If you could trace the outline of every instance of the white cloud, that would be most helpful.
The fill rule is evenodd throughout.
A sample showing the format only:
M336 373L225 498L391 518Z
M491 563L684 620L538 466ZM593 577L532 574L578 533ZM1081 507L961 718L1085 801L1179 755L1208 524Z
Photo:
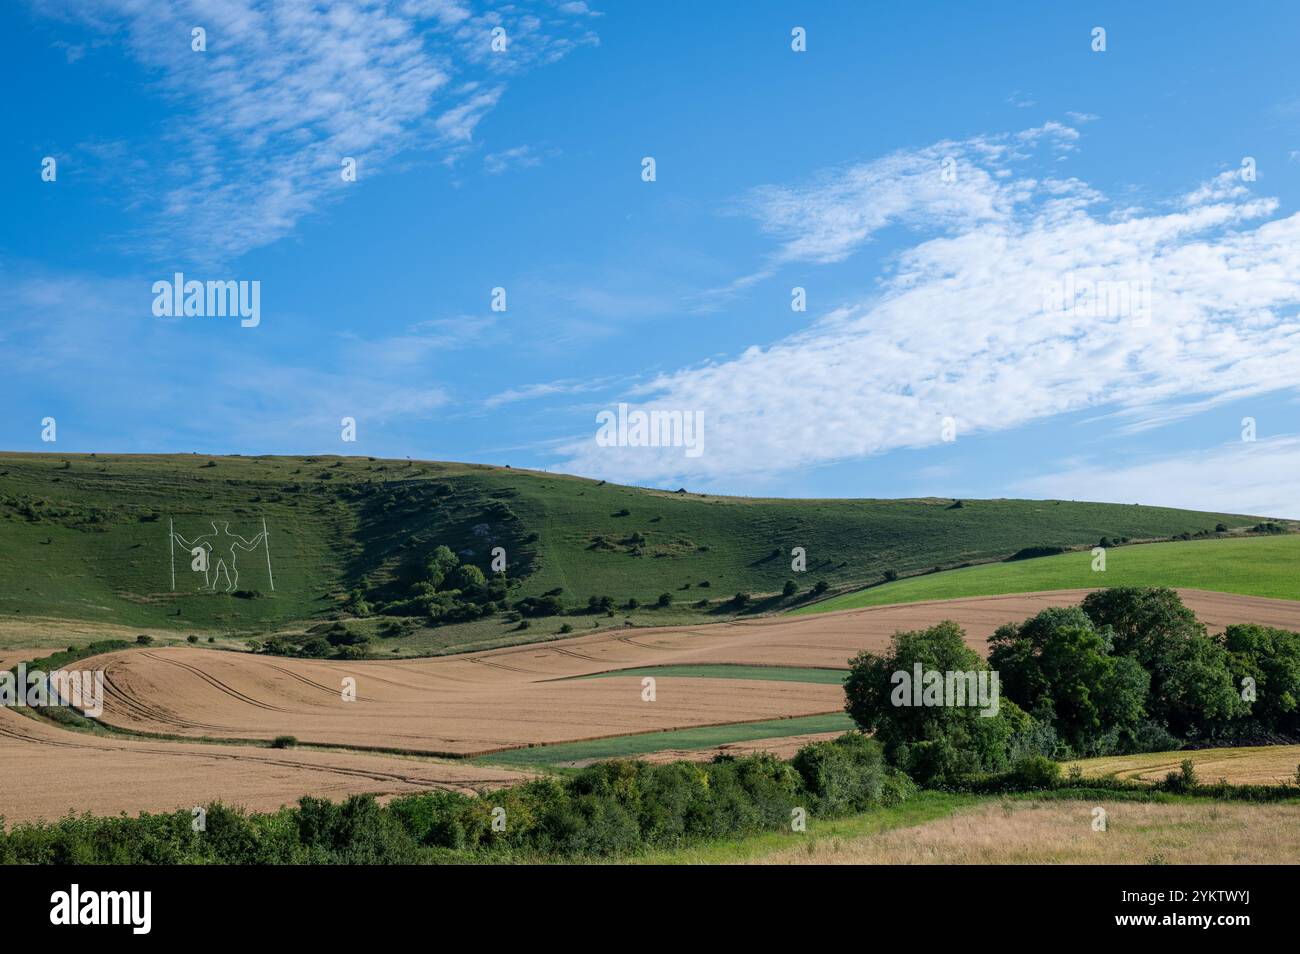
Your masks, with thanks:
M915 151L900 150L877 160L824 171L808 184L792 186L765 186L753 190L740 205L741 211L754 217L763 231L780 239L782 244L759 271L739 279L722 292L734 292L771 276L782 266L796 262L827 264L844 261L888 225L920 225L950 233L967 231L980 224L1004 219L1032 184L1013 180L1009 186L997 182L1009 175L1008 163L1023 158L1042 141L1059 148L1072 147L1078 132L1053 121L1011 136L981 137L963 141L944 141Z
M943 418L955 417L958 436L1004 430L1062 413L1090 408L1125 409L1152 419L1189 400L1207 405L1295 386L1300 377L1300 215L1276 218L1277 201L1239 192L1220 176L1171 211L1115 216L1092 212L1105 198L1082 182L1011 174L1021 157L1005 137L939 145L824 174L811 186L759 190L765 224L783 240L773 262L841 262L882 227L898 223L917 230L917 242L898 256L870 298L826 314L804 331L767 346L752 345L733 359L662 374L646 392L649 406L704 412L707 437L704 456L687 461L678 450L598 447L590 436L569 446L565 466L583 473L642 482L717 479L770 473L939 443ZM1046 311L1045 292L1065 281L1151 282L1150 319ZM938 176L937 157L958 155L958 182L945 185ZM1062 133L1049 124L1035 138L1059 139Z
M554 150L541 151L529 145L525 144L497 152L487 154L484 158L484 170L491 175L500 175L510 170L535 167L542 163L544 156L552 156L556 154Z
M1190 208L1214 202L1237 200L1249 194L1249 190L1243 182L1239 170L1229 170L1220 173L1184 197L1182 202Z
M493 409L502 405L560 395L574 394L595 391L608 385L608 379L586 380L569 379L511 388L488 397L483 402L486 408Z
M69 0L57 10L98 30L121 35L130 54L158 78L158 88L177 110L155 142L133 143L134 154L152 156L152 174L135 182L135 191L162 208L157 221L133 238L156 255L186 255L203 262L224 261L289 234L301 218L351 187L339 177L343 157L356 158L362 185L404 149L439 148L454 156L469 143L480 120L501 98L505 78L561 56L578 45L597 42L585 23L589 17L546 7L545 21L522 5L482 14L451 0L327 0L316 4L285 0L237 0L216 4L200 0ZM502 25L511 39L506 53L490 52L490 29ZM191 28L206 30L207 52L191 51Z
M1206 451L1181 454L1119 468L1100 461L1017 482L1013 492L1037 497L1145 504L1221 512L1300 519L1300 436L1286 436L1253 442L1240 441L1215 447Z

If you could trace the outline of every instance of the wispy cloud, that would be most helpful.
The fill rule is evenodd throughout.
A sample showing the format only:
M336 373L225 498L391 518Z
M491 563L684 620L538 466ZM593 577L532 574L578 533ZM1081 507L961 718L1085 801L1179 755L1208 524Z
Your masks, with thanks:
M704 412L708 449L697 460L683 460L681 451L597 446L593 439L574 440L565 465L582 473L635 481L710 480L793 469L939 443L943 418L955 418L958 439L1088 408L1161 408L1191 402L1213 403L1297 386L1300 370L1300 215L1276 217L1278 203L1218 177L1158 212L1116 214L1103 195L1081 181L1013 171L1011 161L1026 142L1074 140L1049 124L1034 137L1010 136L938 145L824 173L811 185L760 189L766 224L781 242L772 262L840 262L887 224L906 224L918 237L877 280L870 296L824 315L806 330L769 345L754 344L732 359L661 375L652 383L651 405ZM1147 315L1047 310L1046 292L1068 279L1084 282L1151 283ZM942 181L938 159L957 155L957 181Z
M1014 90L1005 102L1017 108L1029 108L1038 104L1030 94L1026 94L1019 90Z
M350 187L340 175L343 158L355 158L362 184L406 149L434 149L453 159L465 150L483 116L499 102L509 78L596 40L586 11L568 12L550 4L518 5L481 13L455 0L325 0L316 4L283 0L238 0L216 4L199 0L68 0L38 9L84 22L90 29L121 38L130 55L159 77L156 88L176 109L175 120L154 141L131 143L132 154L149 157L150 170L133 184L160 206L154 221L131 237L147 252L222 262L289 234L301 219ZM491 50L491 30L499 25L509 39L504 53ZM193 51L190 32L200 26L206 33L206 52Z
M348 338L308 360L297 358L298 347L248 349L237 326L226 336L184 319L160 320L149 315L148 279L48 273L28 265L0 269L0 400L56 389L49 401L107 429L114 446L165 449L187 449L189 440L220 449L239 445L272 453L326 446L337 436L341 416L353 416L368 427L396 421L428 421L453 400L447 388L426 366L430 352L454 347L473 331L467 320L423 323L398 336L374 340ZM129 432L112 433L113 421L132 424ZM154 410L141 421L137 411L143 406Z
M486 408L492 409L503 405L561 395L588 393L609 387L610 379L580 380L568 379L511 388L488 397L483 403Z
M511 170L540 166L546 157L551 157L557 154L556 150L540 148L525 144L508 149L488 154L484 157L484 170L491 175L499 175Z
M1153 460L1120 467L1104 461L1088 461L1059 471L1016 482L1013 492L1032 496L1125 503L1138 503L1274 517L1300 518L1300 485L1295 477L1300 471L1300 436L1289 435L1255 442L1235 441L1205 450L1165 456Z
M780 267L792 263L830 264L846 260L888 225L924 225L953 233L1005 218L1032 183L1011 183L1020 189L998 185L998 178L1009 174L1009 162L1024 158L1040 141L1067 148L1079 137L1074 129L1052 122L1016 134L940 142L918 150L900 150L878 159L826 170L807 183L790 186L769 185L756 188L739 203L738 210L754 219L762 230L781 243L761 269L737 280L724 292L742 289L773 275Z

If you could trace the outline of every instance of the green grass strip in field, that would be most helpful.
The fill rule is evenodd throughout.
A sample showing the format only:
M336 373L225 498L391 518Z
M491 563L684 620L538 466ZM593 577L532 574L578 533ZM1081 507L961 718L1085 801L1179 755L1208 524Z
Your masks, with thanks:
M729 743L833 731L847 731L854 726L848 716L842 712L818 715L655 732L510 750L474 759L479 763L533 767L554 766L565 762L633 757L667 749L701 749Z

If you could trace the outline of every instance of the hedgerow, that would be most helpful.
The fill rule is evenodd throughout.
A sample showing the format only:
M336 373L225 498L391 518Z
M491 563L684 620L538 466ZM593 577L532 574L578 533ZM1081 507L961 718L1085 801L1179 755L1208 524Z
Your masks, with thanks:
M570 775L545 777L476 797L441 791L399 797L382 806L371 796L354 796L338 803L311 797L273 813L249 813L217 803L207 805L203 817L189 811L108 818L88 814L0 829L0 863L67 864L360 864L516 860L554 860L626 856L708 840L790 828L802 809L808 819L827 818L899 803L917 791L910 779L885 765L878 742L853 732L838 739L807 746L789 763L766 754L738 758L720 757L707 764L680 762L659 765L623 760L601 762Z

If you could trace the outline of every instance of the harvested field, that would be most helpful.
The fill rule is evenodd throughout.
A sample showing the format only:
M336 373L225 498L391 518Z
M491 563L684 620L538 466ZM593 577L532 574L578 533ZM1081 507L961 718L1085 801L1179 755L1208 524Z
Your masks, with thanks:
M1252 784L1271 785L1294 783L1300 768L1300 745L1267 746L1189 750L1087 759L1077 763L1086 776L1115 776L1122 779L1149 782L1162 781L1169 772L1178 772L1183 760L1191 760L1201 783L1215 783L1221 778L1234 785Z
M190 808L216 800L254 810L269 811L308 795L336 798L358 793L402 794L440 788L468 793L510 784L524 777L518 773L493 767L364 753L121 739L71 732L0 707L0 813L8 824L42 818L52 821L70 811L107 815Z
M740 679L753 679L765 681L809 682L842 686L847 670L840 669L782 666L747 666L732 664L702 664L698 665L668 665L636 667L574 678L606 678L617 675L625 676L684 677Z
M451 657L397 661L335 662L249 655L185 647L124 651L81 662L81 668L107 668L104 721L133 730L191 737L262 740L289 733L305 742L461 755L484 754L514 747L837 712L843 707L838 685L743 679L658 676L655 702L642 701L639 675L575 681L572 677L643 666L720 664L840 667L858 650L882 650L895 630L924 627L949 617L967 628L969 644L983 652L988 635L1001 623L1025 618L1047 606L1075 604L1085 591L1056 592L863 609L809 617L766 618L711 626L624 630ZM1242 620L1300 628L1300 603L1187 591L1184 600L1214 628ZM344 703L339 692L346 676L356 678L357 700Z
M1019 800L989 803L914 827L899 828L867 837L817 839L812 825L806 844L755 859L760 863L818 864L1293 864L1300 855L1300 804L1258 804L1203 802L1168 802L1164 803L1063 801L1028 802ZM1108 822L1106 832L1092 831L1093 808L1104 807Z
M476 755L513 747L835 711L843 704L838 686L722 679L662 678L657 681L655 702L643 701L641 677L613 677L596 680L538 680L495 659L346 664L174 648L115 653L78 664L86 668L105 668L105 722L139 731L221 739L269 739L288 733L307 743L392 749L430 754ZM356 678L356 701L344 701L340 692L344 678Z
M47 648L5 648L0 650L0 670L8 670L22 662L33 660L49 655L51 650Z

